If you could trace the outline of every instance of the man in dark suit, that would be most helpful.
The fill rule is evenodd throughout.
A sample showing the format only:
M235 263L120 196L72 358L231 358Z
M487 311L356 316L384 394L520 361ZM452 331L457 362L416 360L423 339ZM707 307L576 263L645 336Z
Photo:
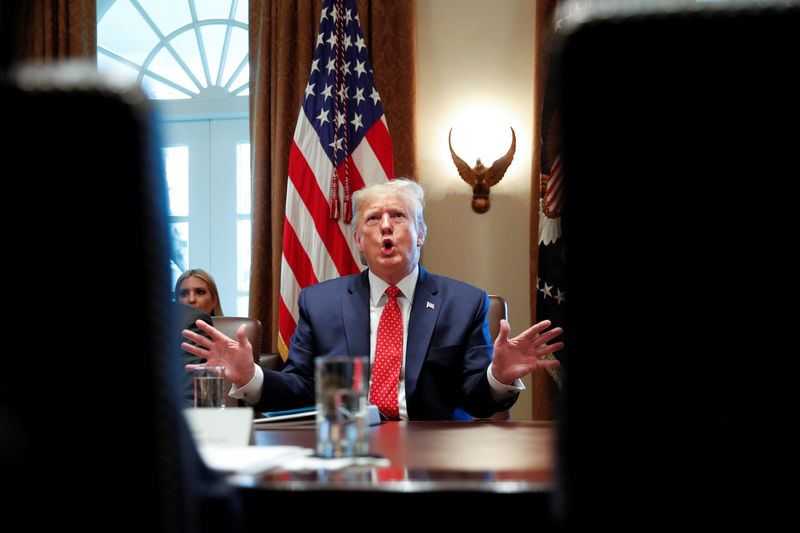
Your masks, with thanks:
M488 417L513 405L522 387L520 378L535 369L559 365L557 361L539 359L561 348L563 343L546 344L561 333L560 327L547 330L549 322L538 323L513 339L508 339L509 325L502 320L500 332L492 347L488 332L488 297L485 291L462 282L429 273L419 265L420 251L427 233L423 215L424 192L417 183L403 178L365 188L354 194L354 238L362 260L369 267L364 272L319 283L302 290L299 297L299 321L291 340L288 359L282 372L265 371L253 364L252 350L242 329L233 341L203 322L199 324L211 339L187 331L183 334L198 345L184 344L184 350L226 367L226 377L236 385L231 393L263 411L308 406L314 403L314 358L326 355L370 355L375 360L380 317L390 298L383 293L391 285L401 292L396 298L402 320L402 346L399 376L391 394L397 396L396 410L390 418L421 420L454 419L461 410L475 417Z

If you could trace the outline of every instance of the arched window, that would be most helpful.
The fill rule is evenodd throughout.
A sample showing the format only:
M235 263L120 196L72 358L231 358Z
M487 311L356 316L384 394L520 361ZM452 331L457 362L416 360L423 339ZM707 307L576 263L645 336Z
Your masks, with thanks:
M249 124L248 1L242 0L98 0L97 57L99 70L134 80L155 103L162 131L164 155L169 192L170 228L173 244L172 262L175 276L189 268L203 268L213 275L219 288L223 311L229 315L247 315L249 300L250 251L250 165Z

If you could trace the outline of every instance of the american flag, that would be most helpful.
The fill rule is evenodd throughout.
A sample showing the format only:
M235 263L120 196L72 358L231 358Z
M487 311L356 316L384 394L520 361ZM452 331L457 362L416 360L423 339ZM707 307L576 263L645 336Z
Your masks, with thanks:
M328 279L361 271L353 238L351 193L367 185L387 181L393 177L393 150L379 95L375 85L359 19L355 0L325 0L322 7L319 30L309 80L306 86L290 153L284 228L279 315L279 349L284 360L298 319L297 299L301 288Z

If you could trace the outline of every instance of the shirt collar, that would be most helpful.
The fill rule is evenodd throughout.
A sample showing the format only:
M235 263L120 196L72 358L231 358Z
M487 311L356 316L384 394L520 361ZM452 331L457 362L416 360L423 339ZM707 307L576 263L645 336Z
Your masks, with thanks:
M411 272L395 285L399 288L405 298L410 302L412 302L419 274L419 267L418 263ZM377 305L383 295L389 284L369 270L368 275L370 290L370 297L372 305Z

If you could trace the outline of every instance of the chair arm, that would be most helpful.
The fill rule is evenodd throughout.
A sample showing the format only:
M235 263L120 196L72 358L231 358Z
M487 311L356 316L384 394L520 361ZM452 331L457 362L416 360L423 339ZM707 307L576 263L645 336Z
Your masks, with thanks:
M267 354L263 353L260 355L259 362L260 366L265 369L280 371L283 367L283 361L280 354Z

